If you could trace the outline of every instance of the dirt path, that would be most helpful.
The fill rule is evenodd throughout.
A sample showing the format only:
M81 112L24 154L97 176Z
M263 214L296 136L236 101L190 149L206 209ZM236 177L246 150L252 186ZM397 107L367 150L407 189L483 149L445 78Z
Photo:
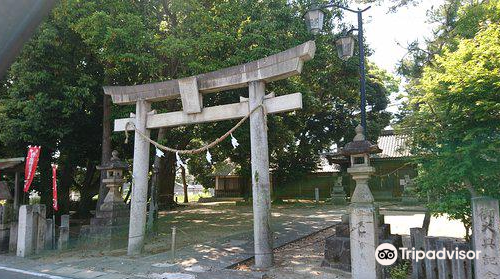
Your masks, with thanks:
M334 234L334 229L330 228L283 246L279 248L275 249L275 266L267 272L268 278L277 279L307 279L311 278L326 279L326 278L345 279L350 278L350 274L326 268L321 267L321 263L323 259L325 243L325 238ZM239 265L234 269L245 271L250 271L254 263L253 259Z

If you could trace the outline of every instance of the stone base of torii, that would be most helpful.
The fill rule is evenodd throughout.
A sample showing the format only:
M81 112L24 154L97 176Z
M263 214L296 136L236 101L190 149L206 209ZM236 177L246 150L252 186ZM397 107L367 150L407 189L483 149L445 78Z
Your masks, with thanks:
M265 96L265 87L267 83L287 78L301 73L304 62L313 59L315 51L315 43L310 41L301 45L259 60L209 73L177 80L141 85L104 87L105 93L112 96L113 103L123 105L136 104L136 113L129 118L115 120L115 132L125 131L130 128L129 122L134 124L135 134L134 145L133 178L128 245L128 255L136 255L143 251L146 226L146 206L147 202L150 143L145 137L149 137L151 129L243 118L256 108L255 112L250 114L250 128L253 202L255 264L258 269L272 266L273 262L271 222L271 196L270 187L268 141L265 114L293 111L302 108L302 95L298 93L275 97L274 95ZM242 98L239 103L203 108L203 94L218 92L244 87L249 87L249 99ZM151 103L179 98L182 100L183 111L158 114L151 110Z

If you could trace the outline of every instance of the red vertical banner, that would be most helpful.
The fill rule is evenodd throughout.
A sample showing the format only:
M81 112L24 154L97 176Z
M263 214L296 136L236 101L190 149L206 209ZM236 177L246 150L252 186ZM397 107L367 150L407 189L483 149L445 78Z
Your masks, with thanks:
M36 170L40 154L40 151L41 147L39 146L29 146L28 153L26 158L25 167L25 175L24 192L28 192L31 184L35 175Z
M58 207L57 192L57 170L58 166L54 164L52 164L52 179L53 183L52 187L53 193L53 207L55 211L58 211Z

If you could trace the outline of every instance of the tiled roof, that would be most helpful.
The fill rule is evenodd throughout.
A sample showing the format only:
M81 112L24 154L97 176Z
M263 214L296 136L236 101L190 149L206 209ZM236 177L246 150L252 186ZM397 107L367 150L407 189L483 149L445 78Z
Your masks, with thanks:
M378 139L377 143L379 148L382 149L382 153L372 155L372 157L377 158L396 158L407 157L411 156L409 148L407 145L408 136L404 135L396 135L392 133L388 133L385 135L381 135Z
M236 175L237 169L240 166L230 160L230 158L227 158L227 159L221 162L216 163L215 165L215 169L211 176L227 176Z

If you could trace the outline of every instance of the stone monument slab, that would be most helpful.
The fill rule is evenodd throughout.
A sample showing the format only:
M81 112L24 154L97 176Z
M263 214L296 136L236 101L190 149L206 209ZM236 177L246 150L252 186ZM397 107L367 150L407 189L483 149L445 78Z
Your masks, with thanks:
M476 197L472 199L472 206L473 216L472 220L473 226L472 230L473 244L474 250L481 251L480 258L474 260L475 270L475 278L482 278L487 279L500 278L500 234L499 203L497 199L486 197Z

